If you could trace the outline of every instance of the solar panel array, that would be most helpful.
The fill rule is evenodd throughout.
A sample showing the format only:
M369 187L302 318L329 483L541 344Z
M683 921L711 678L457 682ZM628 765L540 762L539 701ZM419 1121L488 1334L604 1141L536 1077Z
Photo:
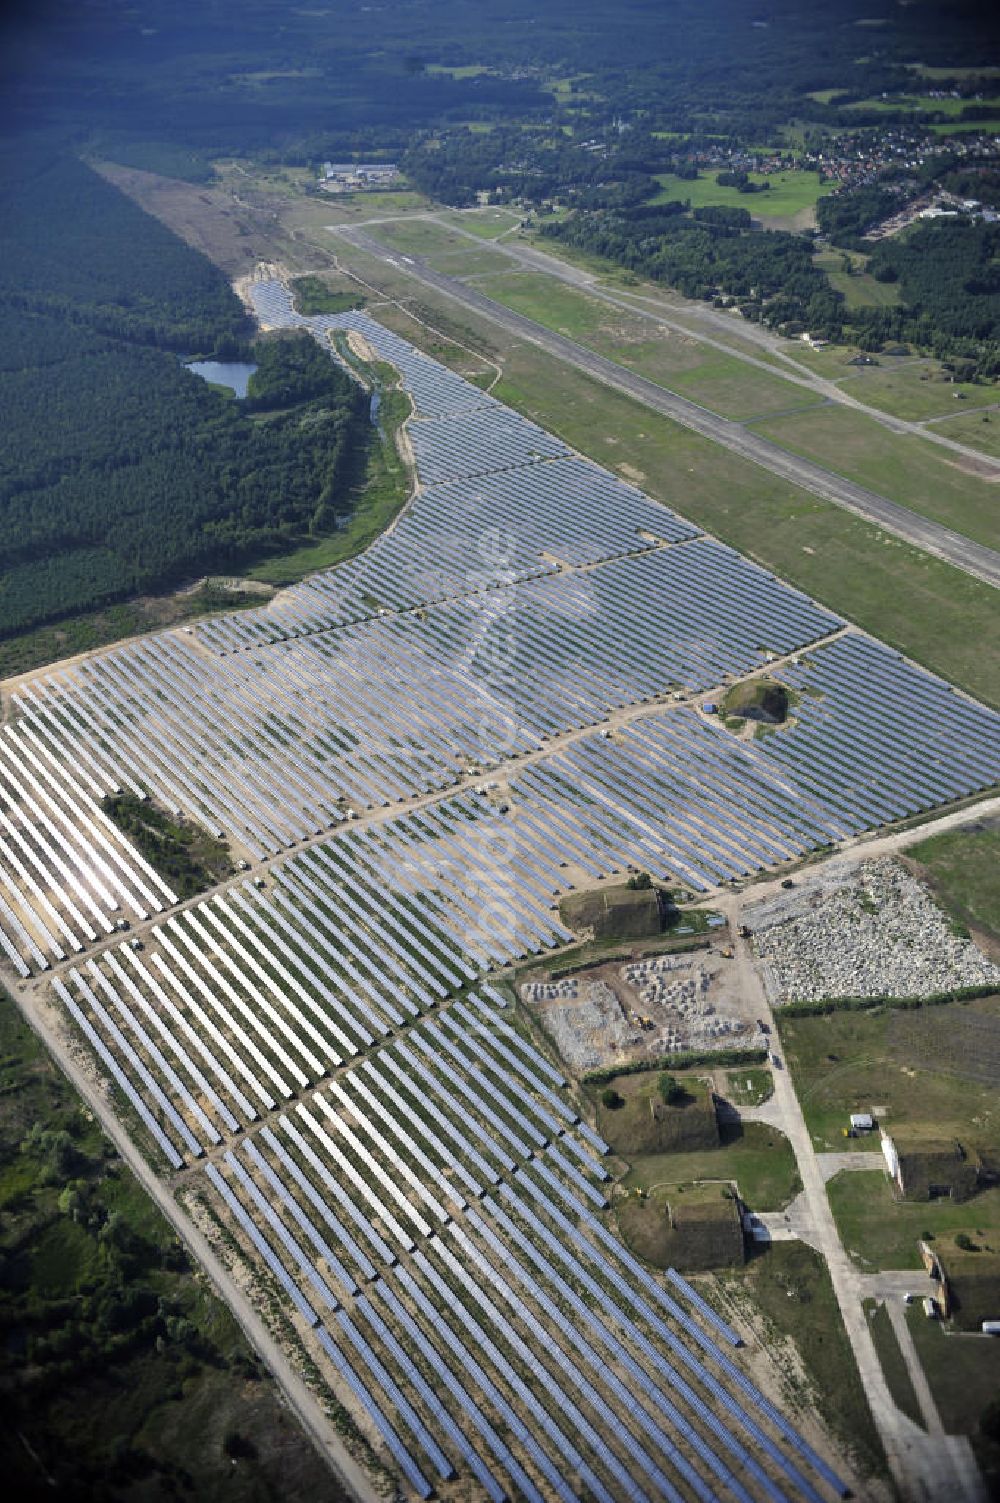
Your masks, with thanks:
M56 991L174 1170L206 1158L204 1179L183 1182L209 1206L312 1334L322 1361L344 1382L418 1496L467 1469L489 1497L617 1497L818 1499L845 1491L840 1481L717 1343L739 1340L681 1279L667 1295L595 1217L606 1207L606 1145L581 1119L561 1073L502 1016L503 999L492 989L447 993L472 967L416 903L397 928L385 918L395 904L369 887L337 885L329 852L283 867L274 895L233 891L166 921L148 953L124 944L56 979ZM347 923L336 903L360 892L371 929ZM383 973L382 992L361 996L376 958ZM348 936L375 938L366 962ZM386 982L392 954L403 985Z
M0 728L0 950L22 978L59 960L175 902L177 897L102 810L102 799L123 789L118 772L85 733L82 746L62 716L55 714L43 695L23 691L18 722Z
M17 687L0 740L0 946L22 977L55 962L54 993L164 1164L198 1190L296 1320L312 1351L421 1497L456 1475L490 1497L819 1499L844 1487L728 1354L734 1334L676 1275L667 1293L607 1230L605 1146L583 1120L557 1069L505 1020L490 972L573 939L557 918L557 894L633 866L701 890L1000 781L1000 718L841 623L813 602L541 433L361 314L302 321L274 283L256 292L266 321L358 334L400 369L418 414L409 426L427 489L366 556L308 581L267 609L137 641ZM153 797L222 835L261 869L184 908L101 811L101 798L119 789ZM672 693L701 695L774 660L794 699L792 721L760 740L744 740ZM132 919L143 933L84 953Z
M556 569L560 561L577 565L699 536L699 530L599 467L571 455L557 440L412 347L364 313L305 318L295 313L283 285L267 282L252 289L259 314L270 325L308 328L323 341L332 333L361 335L378 357L398 368L415 413L408 426L422 488L396 524L359 558L319 574L283 593L272 606L203 624L199 635L214 651L225 652L364 619L384 610L397 610Z
M851 834L909 816L1000 782L1000 718L930 675L918 672L881 643L852 633L778 674L796 695L794 736L769 737L762 746L771 763L830 810Z

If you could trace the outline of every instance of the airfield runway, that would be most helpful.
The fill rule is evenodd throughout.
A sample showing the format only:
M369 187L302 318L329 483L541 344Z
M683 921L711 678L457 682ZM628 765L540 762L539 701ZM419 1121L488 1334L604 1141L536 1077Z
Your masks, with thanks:
M401 257L358 228L339 226L331 231L360 250L402 270L414 280L437 291L616 390L764 468L775 475L853 513L992 586L1000 588L1000 553L793 453L750 430L660 386L518 312L508 308L461 281L436 271L419 257Z

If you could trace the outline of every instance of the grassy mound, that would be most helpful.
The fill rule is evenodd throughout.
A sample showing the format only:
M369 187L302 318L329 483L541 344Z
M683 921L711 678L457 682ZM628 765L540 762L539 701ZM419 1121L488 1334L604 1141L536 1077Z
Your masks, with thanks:
M592 929L597 940L635 939L652 937L661 934L667 925L669 913L673 912L666 893L654 887L634 888L622 885L602 888L595 891L572 893L560 901L560 912L563 922L576 931Z
M619 1205L617 1213L620 1231L629 1247L647 1262L662 1268L673 1266L684 1272L697 1272L720 1268L741 1266L744 1260L744 1241L737 1201L717 1184L696 1184L661 1185L646 1197L631 1195Z
M752 679L738 684L728 691L722 703L722 712L725 716L752 720L771 725L783 724L787 720L791 703L788 689L783 684L767 679Z
M687 1152L718 1147L719 1131L712 1092L702 1082L686 1081L684 1093L677 1102L669 1105L662 1100L657 1089L657 1076L615 1078L610 1084L622 1099L622 1106L610 1109L602 1103L598 1109L598 1129L618 1155L629 1160L636 1155L672 1152Z

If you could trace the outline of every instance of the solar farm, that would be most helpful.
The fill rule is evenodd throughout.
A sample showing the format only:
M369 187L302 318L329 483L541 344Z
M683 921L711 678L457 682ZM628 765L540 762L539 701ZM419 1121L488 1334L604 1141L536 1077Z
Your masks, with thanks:
M275 281L253 288L263 324L307 327L324 343L353 335L397 370L414 408L407 426L419 483L407 510L365 554L282 593L265 607L134 641L15 685L0 734L0 947L21 982L45 989L144 1152L327 1384L407 1497L831 1500L847 1485L750 1376L737 1333L676 1273L654 1279L610 1230L608 1154L573 1083L529 1035L497 971L575 941L558 917L559 896L634 868L702 894L879 827L972 795L1000 783L1000 719L567 447L361 313L302 318ZM241 870L216 890L183 904L102 809L120 791L147 799L227 840ZM758 740L736 736L704 703L764 668L796 698L791 723Z

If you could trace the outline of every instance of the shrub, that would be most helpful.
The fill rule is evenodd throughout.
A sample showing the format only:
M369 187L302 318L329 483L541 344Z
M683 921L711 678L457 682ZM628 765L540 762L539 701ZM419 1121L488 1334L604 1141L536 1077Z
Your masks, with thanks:
M675 1077L663 1071L659 1076L657 1084L658 1092L661 1098L667 1105L678 1104L686 1094L683 1087L677 1081Z
M719 1050L681 1051L647 1060L634 1061L629 1064L612 1066L587 1072L583 1077L583 1083L593 1085L603 1085L617 1077L661 1070L668 1065L674 1069L683 1069L706 1065L717 1066L742 1066L766 1063L769 1051L763 1048L749 1049L728 1048Z
M223 1450L225 1455L234 1460L239 1459L253 1459L257 1453L253 1443L236 1430L228 1430L223 1441Z
M604 1107L610 1110L615 1110L621 1107L624 1103L624 1099L617 1090L612 1087L608 1086L601 1093L601 1102Z

